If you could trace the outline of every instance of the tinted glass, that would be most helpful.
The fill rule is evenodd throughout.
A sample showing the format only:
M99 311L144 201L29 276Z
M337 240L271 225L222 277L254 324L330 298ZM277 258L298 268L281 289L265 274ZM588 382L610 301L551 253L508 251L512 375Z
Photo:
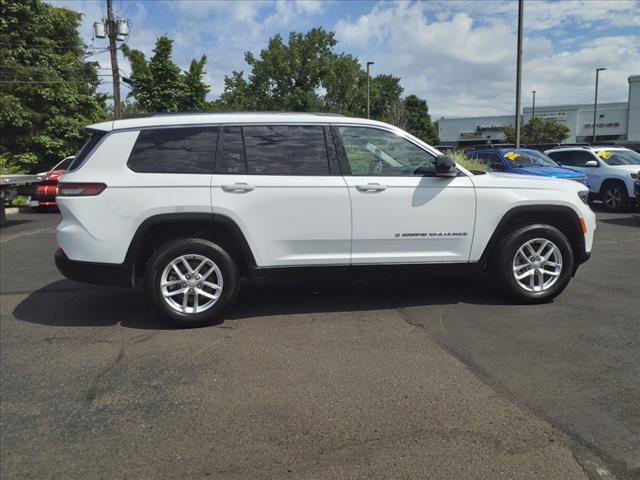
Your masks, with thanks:
M76 155L74 159L69 166L68 171L74 170L78 168L83 164L87 157L102 138L106 133L94 133L85 143L81 148Z
M246 165L244 156L244 152L242 136L242 128L238 126L228 126L223 128L222 142L219 160L216 167L216 173L227 174L242 174L246 173Z
M257 175L329 175L329 168L327 151L323 127L319 126L245 126L243 129L247 162L247 173Z
M478 160L487 165L493 170L504 170L504 165L501 159L499 154L495 153L487 152L477 153Z
M217 127L189 127L187 128L169 128L142 130L139 135L128 162L128 166L135 172L144 173L164 173L205 174L212 173L217 137Z
M565 165L572 165L572 157L571 152L549 152L547 155L553 160L557 163Z
M435 157L405 139L387 131L363 127L338 127L352 175L359 176L412 176L418 167L423 167L430 170L435 174Z

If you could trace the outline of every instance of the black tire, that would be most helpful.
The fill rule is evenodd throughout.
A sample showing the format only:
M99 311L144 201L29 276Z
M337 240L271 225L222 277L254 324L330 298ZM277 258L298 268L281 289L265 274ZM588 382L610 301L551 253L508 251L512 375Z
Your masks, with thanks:
M574 253L570 243L566 236L559 230L553 226L541 224L534 224L520 227L511 233L500 243L496 249L490 265L490 274L492 278L510 298L519 303L531 304L548 302L561 293L567 286L573 274L575 262ZM550 240L558 249L562 258L562 267L556 281L546 289L538 292L529 291L519 284L514 275L514 260L519 249L528 242L537 239Z
M147 263L145 274L145 290L157 308L177 326L186 327L194 327L214 324L222 322L225 313L234 305L239 291L240 281L238 268L232 258L222 247L208 240L196 238L187 238L173 241L164 245L154 253ZM222 290L216 302L205 310L201 312L187 312L179 311L170 305L163 295L161 284L163 274L173 260L185 255L196 264L201 256L211 261L218 269L219 273L211 274L222 277ZM171 288L175 290L180 289L184 286L195 287L190 291L198 291L197 286L184 283ZM194 309L194 293L190 293L187 309ZM180 303L184 295L178 294L171 298ZM176 274L176 281L183 281ZM213 283L220 284L220 280L216 279ZM194 277L189 282L196 282ZM212 289L209 293L216 292ZM183 273L187 272L186 267Z
M626 187L621 183L609 181L605 183L605 184L601 191L601 195L604 206L608 211L615 212L621 212L628 206L629 198Z

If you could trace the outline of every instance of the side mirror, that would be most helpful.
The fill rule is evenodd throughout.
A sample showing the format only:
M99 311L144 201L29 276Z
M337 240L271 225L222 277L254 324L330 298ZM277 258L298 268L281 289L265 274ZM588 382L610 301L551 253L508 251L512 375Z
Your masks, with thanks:
M445 155L438 155L435 160L436 175L446 177L454 177L458 174L455 161L449 157Z
M589 167L593 168L595 167L599 167L599 165L598 161L594 160L590 160L585 163L585 167Z

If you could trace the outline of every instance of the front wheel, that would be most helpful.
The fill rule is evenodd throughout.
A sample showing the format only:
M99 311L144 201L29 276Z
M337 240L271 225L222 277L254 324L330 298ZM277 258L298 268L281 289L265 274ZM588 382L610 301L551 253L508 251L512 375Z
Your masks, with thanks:
M574 254L570 243L565 235L554 226L538 224L521 227L513 232L500 244L491 266L491 273L494 278L512 299L524 303L541 303L549 301L562 292L569 282L574 270Z
M605 206L609 211L618 212L624 209L627 205L629 198L626 189L623 185L616 183L608 183L605 187L602 193L602 199Z
M192 238L177 240L164 245L154 253L148 262L145 274L145 287L149 296L157 307L178 326L199 326L212 324L221 320L223 315L234 303L239 290L239 275L238 270L231 256L219 245L205 239Z

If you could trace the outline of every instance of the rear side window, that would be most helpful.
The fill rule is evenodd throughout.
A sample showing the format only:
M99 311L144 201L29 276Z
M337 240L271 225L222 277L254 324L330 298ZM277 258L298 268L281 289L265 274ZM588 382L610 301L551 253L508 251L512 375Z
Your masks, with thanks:
M71 171L75 170L81 166L84 162L88 156L93 150L106 133L102 132L96 132L90 137L80 149L73 160L69 166L66 170Z
M318 176L329 175L329 162L323 126L294 125L288 126L275 126L243 126L247 168L247 173L251 175L314 175Z
M141 130L128 162L129 169L139 173L212 174L218 131L218 127L188 127L186 128L168 128Z
M218 164L216 167L216 173L227 174L246 174L246 165L244 155L244 149L242 137L242 127L236 126L227 126L223 128L221 145Z

